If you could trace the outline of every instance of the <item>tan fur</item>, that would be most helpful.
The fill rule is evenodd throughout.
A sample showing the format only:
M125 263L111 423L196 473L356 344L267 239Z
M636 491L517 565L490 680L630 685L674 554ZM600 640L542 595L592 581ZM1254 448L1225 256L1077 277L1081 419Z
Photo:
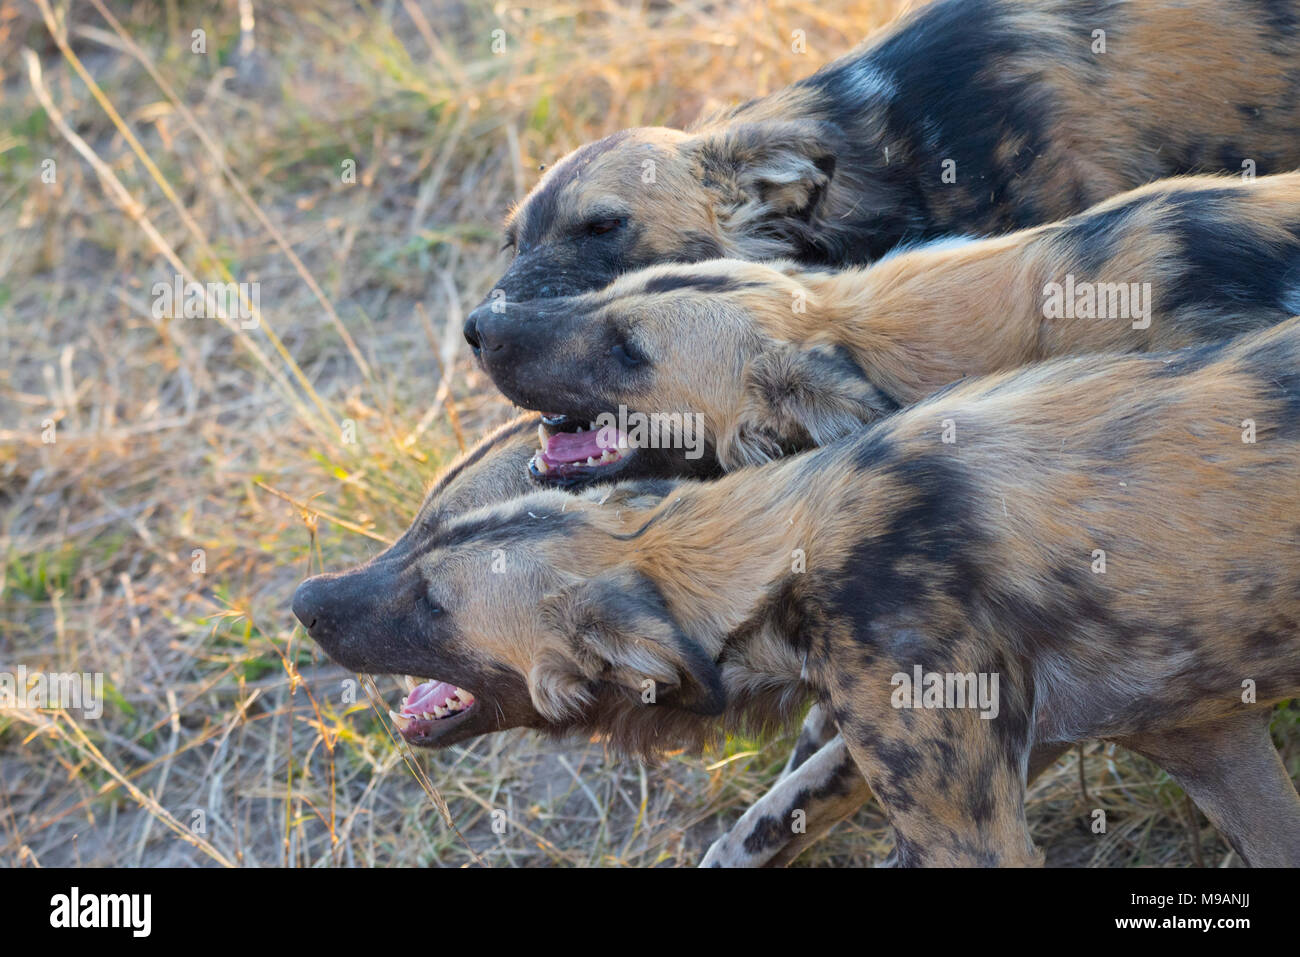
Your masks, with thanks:
M1292 66L1300 57L1299 8L1284 2L1263 6L1242 0L1160 0L1106 3L1090 9L1074 0L1001 0L963 5L939 0L897 19L848 54L789 87L703 118L686 131L657 127L627 129L577 149L552 166L506 221L507 238L520 255L497 287L511 302L573 294L603 285L623 270L657 263L723 257L756 261L779 257L836 266L871 262L899 244L953 233L994 234L1063 218L1121 191L1172 175L1197 172L1274 173L1300 167L1300 82ZM583 236L586 223L614 219L626 228L616 245L594 246Z
M1154 351L1219 340L1287 318L1300 300L1300 172L1245 181L1225 176L1173 178L1119 195L1069 220L988 239L924 246L892 254L871 266L836 271L810 270L789 262L757 263L729 260L658 266L625 275L601 292L562 301L551 321L531 317L525 303L482 327L508 347L484 355L485 366L503 392L522 404L566 412L577 402L588 417L623 406L642 413L699 414L718 459L725 469L768 461L788 451L823 444L955 381L1057 357L1109 351ZM1099 289L1138 286L1146 313L1100 318L1049 313L1049 283L1066 288L1067 282ZM647 361L635 371L621 369L608 358L609 341L622 337ZM1186 246L1208 234L1234 238L1226 253ZM1184 294L1191 281L1205 287L1195 295Z
M1216 348L1146 357L1089 356L974 380L831 447L705 484L570 496L548 491L461 517L429 535L413 560L427 592L447 609L429 640L436 654L493 663L527 679L534 704L557 730L603 730L621 746L643 754L706 738L721 727L785 720L809 690L827 700L852 755L892 818L904 864L1027 864L1039 860L1024 823L1023 794L1031 748L1093 737L1119 738L1188 774L1162 735L1232 719L1300 692L1300 431L1296 424L1300 318ZM891 676L917 665L934 671L1001 674L1001 712L990 722L971 709L907 710L891 706ZM1223 778L1190 774L1225 828L1241 827L1225 810ZM721 724L707 721L718 680L727 697ZM944 421L956 423L955 443L940 440ZM1108 567L1097 574L1095 549L1105 549ZM1242 441L1245 420L1252 422L1254 442ZM1266 789L1278 808L1295 803Z
M527 475L527 465L535 450L540 417L534 413L520 416L490 432L454 461L430 484L413 524L421 525L515 498L537 489Z

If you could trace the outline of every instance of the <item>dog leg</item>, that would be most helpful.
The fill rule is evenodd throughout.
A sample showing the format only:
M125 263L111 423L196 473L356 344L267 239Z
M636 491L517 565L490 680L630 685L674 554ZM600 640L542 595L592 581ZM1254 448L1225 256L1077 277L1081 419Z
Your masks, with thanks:
M785 774L767 794L748 810L730 830L711 845L700 867L759 867L768 864L783 866L837 823L853 813L870 797L871 791L838 734L789 774Z
M1300 799L1267 730L1271 709L1261 709L1205 725L1116 739L1119 744L1154 761L1182 787L1249 866L1300 867Z
M871 797L870 791L843 743L827 707L815 702L808 712L795 745L775 785L724 834L710 846L700 867L783 867ZM798 782L783 788L782 784L798 773ZM803 812L796 820L795 811Z
M852 815L862 805L847 807L847 798L842 802L813 803L808 814L806 830L801 834L790 833L785 845L775 851L765 863L741 864L736 866L786 867L809 847L818 841L838 823ZM1044 771L1055 763L1071 746L1066 744L1052 744L1036 746L1030 753L1027 780L1030 784ZM857 779L855 783L856 794L864 804L870 797L870 791L841 738L837 736L827 747L835 746L842 750L843 766L836 769L836 776L847 775ZM897 867L897 852L893 851L877 867ZM755 807L766 807L770 794L763 797Z
M874 635L870 654L852 635L820 657L824 669L812 671L813 681L829 693L833 715L850 752L894 827L900 866L1041 866L1043 855L1035 848L1026 822L1024 800L1030 748L1032 706L1017 663L981 641L978 635L946 635L942 644L913 629ZM922 696L920 685L904 687L920 651L924 655L914 669L932 675L986 675L990 687L974 701L957 705ZM911 660L879 653L881 649L902 650Z
M821 730L835 727L828 710L816 704L806 720L800 738L778 783L747 811L729 830L712 844L701 863L701 867L786 867L839 823L853 814L871 797L870 789L838 733L809 757L800 752ZM1064 743L1034 747L1029 759L1028 780L1032 782L1071 746ZM805 812L800 831L793 826L797 809ZM896 853L890 853L883 866L895 866Z
M839 732L830 714L829 710L819 703L814 703L809 710L790 756L778 779L784 779L830 742L838 736Z

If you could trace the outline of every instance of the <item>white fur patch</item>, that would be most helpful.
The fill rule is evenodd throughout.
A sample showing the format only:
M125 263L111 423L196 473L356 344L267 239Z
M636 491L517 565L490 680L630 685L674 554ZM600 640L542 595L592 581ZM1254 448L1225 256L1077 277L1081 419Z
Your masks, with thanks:
M901 244L891 249L882 257L876 261L878 263L899 255L919 251L950 251L979 241L984 237L955 235Z
M844 93L864 99L878 98L889 99L897 94L897 86L893 78L867 63L858 63L846 78Z

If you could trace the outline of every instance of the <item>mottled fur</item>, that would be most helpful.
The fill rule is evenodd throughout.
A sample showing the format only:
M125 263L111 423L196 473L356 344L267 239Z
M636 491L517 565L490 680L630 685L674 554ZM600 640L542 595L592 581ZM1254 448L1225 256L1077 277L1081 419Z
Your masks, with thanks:
M620 749L642 755L708 740L727 727L784 723L810 693L827 705L856 763L892 820L901 864L1027 864L1039 860L1024 823L1023 797L1031 748L1097 737L1120 740L1178 774L1198 773L1189 755L1208 745L1251 756L1265 817L1232 799L1231 754L1218 754L1189 790L1226 833L1271 833L1241 850L1248 860L1300 862L1300 799L1257 745L1229 746L1259 729L1253 713L1300 691L1300 319L1222 344L1148 356L1094 356L1047 363L962 384L833 445L709 483L632 483L574 496L547 490L411 532L402 551L379 560L343 590L317 578L301 585L294 607L327 653L348 667L452 680L502 710L476 733L511 725L520 700L554 732L606 733ZM894 708L892 676L913 669L1000 675L999 714L989 721L970 708Z
M1300 6L1292 0L1247 0L935 0L880 30L858 49L787 88L703 119L686 131L659 127L626 129L581 147L552 166L507 221L506 237L517 256L486 303L468 318L467 336L490 303L566 295L601 287L623 272L659 263L727 257L751 260L786 257L808 264L843 265L868 262L901 244L956 234L993 234L1060 219L1108 197L1162 177L1191 172L1282 172L1300 165Z
M700 414L710 450L707 459L688 461L684 442L618 463L622 474L679 475L715 459L725 468L754 464L832 440L963 377L990 373L1056 357L1098 352L1161 350L1215 341L1277 323L1300 311L1300 172L1243 181L1238 177L1206 176L1169 179L1113 198L1070 219L993 238L927 245L894 253L873 265L836 271L728 260L653 267L623 276L603 290L574 297L511 304L480 324L484 367L507 396L521 405L587 421L622 407L645 414Z

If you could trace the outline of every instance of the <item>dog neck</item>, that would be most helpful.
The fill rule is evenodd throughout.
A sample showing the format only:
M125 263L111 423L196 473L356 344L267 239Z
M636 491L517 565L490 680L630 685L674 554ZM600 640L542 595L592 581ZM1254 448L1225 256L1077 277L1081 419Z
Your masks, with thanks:
M734 637L748 635L789 591L792 580L804 588L817 588L817 578L844 562L840 541L828 528L848 508L860 509L870 502L871 476L838 456L817 451L768 465L759 473L744 469L708 483L684 482L648 514L632 515L608 511L595 519L620 540L624 560L655 582L682 628L716 661Z
M1023 364L1035 358L1041 321L1039 270L1020 267L1018 260L1033 231L967 242L942 241L895 253L874 265L835 272L803 271L795 277L808 291L806 312L783 316L781 327L769 331L777 338L797 345L828 342L847 350L868 380L902 406L914 403L942 387L967 376L988 374ZM1004 283L989 283L986 278L996 270L1007 277Z

